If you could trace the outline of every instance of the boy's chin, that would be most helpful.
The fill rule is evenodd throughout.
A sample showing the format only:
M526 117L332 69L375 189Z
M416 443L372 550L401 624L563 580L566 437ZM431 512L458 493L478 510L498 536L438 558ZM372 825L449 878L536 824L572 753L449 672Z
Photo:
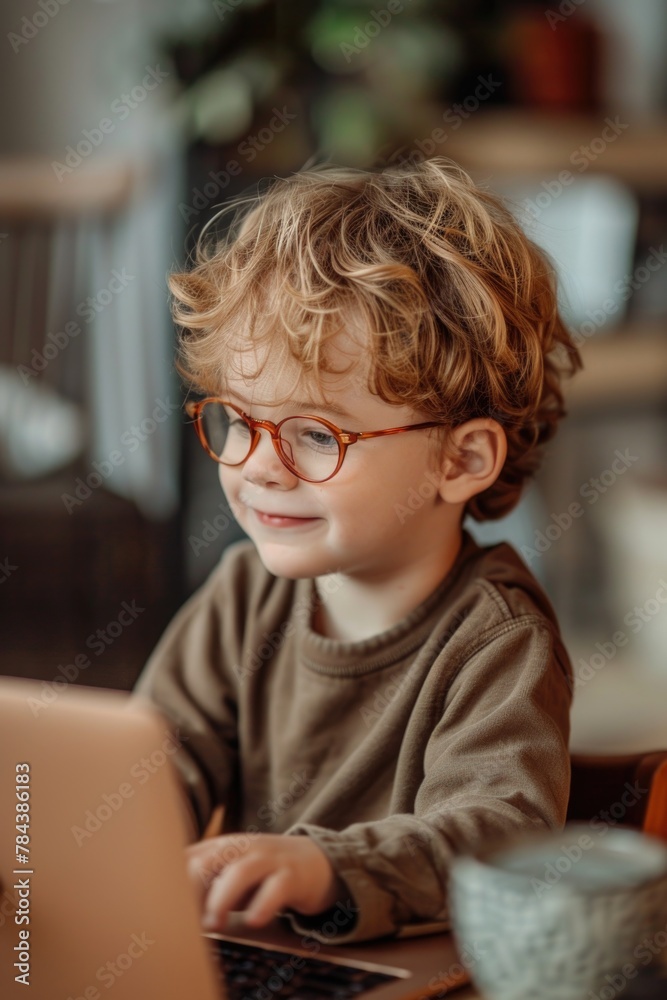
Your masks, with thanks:
M334 559L329 560L322 556L317 557L313 551L309 552L305 549L301 551L291 551L286 547L257 542L253 540L261 560L266 570L274 576L289 579L313 578L335 572L337 568L333 565Z

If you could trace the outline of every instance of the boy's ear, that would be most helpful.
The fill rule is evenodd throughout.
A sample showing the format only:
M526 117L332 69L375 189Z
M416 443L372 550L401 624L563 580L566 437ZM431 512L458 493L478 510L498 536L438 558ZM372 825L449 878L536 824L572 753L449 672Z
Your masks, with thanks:
M441 466L440 496L449 503L465 503L472 497L482 492L492 485L502 470L507 455L507 444L505 432L496 420L489 418L476 418L459 425L449 432L447 450Z

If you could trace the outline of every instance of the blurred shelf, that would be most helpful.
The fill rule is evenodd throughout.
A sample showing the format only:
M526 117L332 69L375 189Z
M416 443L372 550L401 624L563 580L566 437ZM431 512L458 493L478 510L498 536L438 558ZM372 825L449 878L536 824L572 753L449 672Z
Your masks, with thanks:
M501 109L479 111L464 122L459 131L449 134L442 153L477 175L536 175L540 180L556 178L561 170L568 170L576 176L589 170L613 175L639 190L667 191L667 118L632 123L622 115L602 112L594 116L534 114L519 110Z
M617 406L638 405L645 406L664 405L667 400L667 321L660 322L654 321L626 325L612 332L593 335L579 347L585 367L564 385L566 402L572 413Z
M70 215L78 217L87 212L111 214L125 207L133 196L146 185L154 182L157 167L154 163L116 158L100 158L72 168L70 172L59 178L53 168L53 162L46 157L0 156L0 218L6 221L24 222Z
M667 117L631 122L622 116L604 112L594 115L560 115L499 108L480 111L465 121L459 131L448 135L443 151L469 171L479 180L490 181L502 177L531 177L542 182L557 182L561 171L567 171L575 177L588 171L608 174L626 182L638 192L661 192L667 196ZM629 323L612 332L596 333L580 347L585 367L565 387L566 401L573 411L597 410L616 406L663 405L667 395L667 323L666 319Z

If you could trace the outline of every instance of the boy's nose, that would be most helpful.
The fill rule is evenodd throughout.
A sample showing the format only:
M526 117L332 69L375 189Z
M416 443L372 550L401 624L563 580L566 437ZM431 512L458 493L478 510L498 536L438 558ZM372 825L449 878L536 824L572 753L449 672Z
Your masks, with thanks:
M299 479L284 465L276 451L270 435L266 430L260 430L260 438L254 450L242 468L244 478L255 484L262 485L273 483L285 487L289 487L298 483Z

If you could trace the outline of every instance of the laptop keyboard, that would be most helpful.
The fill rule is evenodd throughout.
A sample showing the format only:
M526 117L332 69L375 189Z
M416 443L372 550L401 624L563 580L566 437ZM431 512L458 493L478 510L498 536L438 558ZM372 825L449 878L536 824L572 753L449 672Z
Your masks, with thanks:
M310 957L227 940L212 940L213 950L220 967L229 1000L264 1000L268 997L293 1000L350 1000L383 983L400 977Z

